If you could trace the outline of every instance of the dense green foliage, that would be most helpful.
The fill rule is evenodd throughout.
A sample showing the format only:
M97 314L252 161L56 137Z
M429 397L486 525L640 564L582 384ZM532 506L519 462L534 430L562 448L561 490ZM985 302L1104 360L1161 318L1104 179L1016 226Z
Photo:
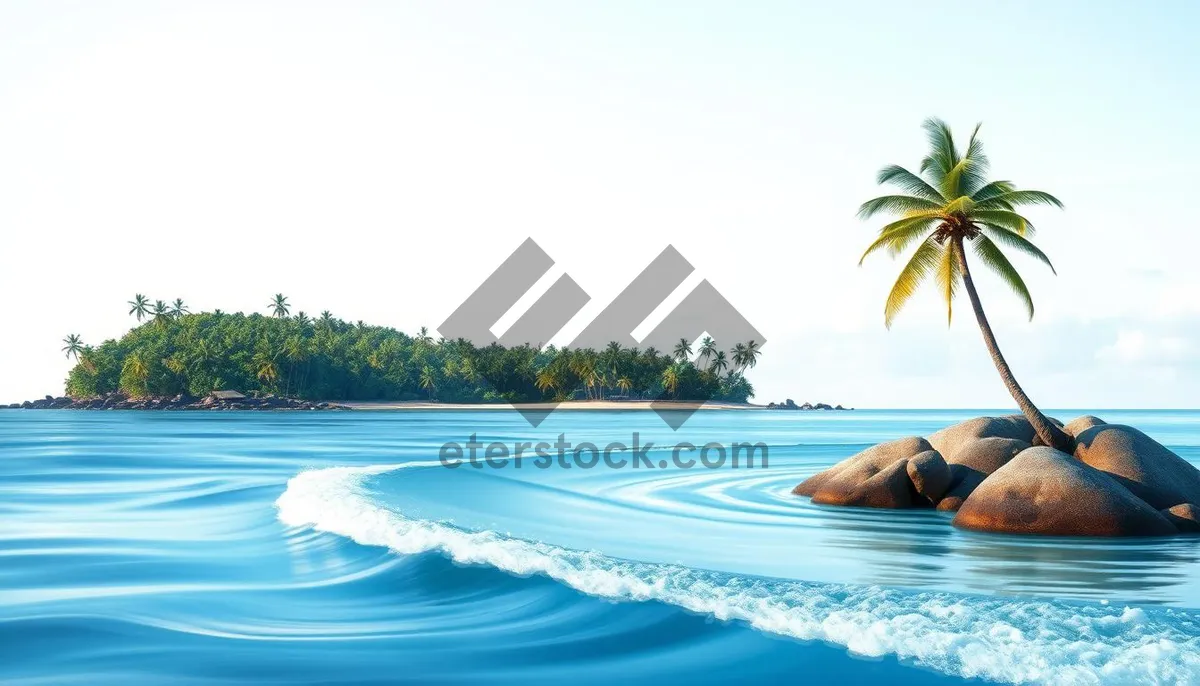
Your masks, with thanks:
M290 317L285 297L277 294L270 305L275 316L211 313L188 313L182 302L150 304L140 293L130 305L140 324L121 338L94 347L68 343L78 360L65 382L69 396L88 397L119 390L133 396L203 395L218 388L328 400L438 400L446 402L522 402L611 397L746 401L754 393L750 384L736 369L755 364L758 354L756 343L737 344L732 366L710 340L701 348L697 366L684 353L671 357L651 349L637 350L610 344L604 351L499 346L477 347L464 340L433 340L424 329L415 337L390 328L348 323L325 314L314 320L301 313Z

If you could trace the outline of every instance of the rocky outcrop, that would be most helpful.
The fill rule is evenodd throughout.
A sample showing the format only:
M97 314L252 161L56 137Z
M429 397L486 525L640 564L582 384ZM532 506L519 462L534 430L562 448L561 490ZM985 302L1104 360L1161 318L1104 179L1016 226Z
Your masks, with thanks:
M1036 436L1033 427L1022 414L997 417L980 417L965 421L938 431L929 436L929 441L948 463L954 463L957 453L967 445L984 437L996 437L1016 439L1031 444Z
M800 483L792 493L811 497L815 504L895 508L928 507L957 512L952 522L959 527L984 531L1032 534L1108 536L1200 533L1200 470L1132 426L1110 425L1095 416L1084 416L1060 426L1077 440L1074 455L1038 445L1031 425L1021 416L975 418L936 432L927 439L910 437L875 445Z
M929 450L917 454L907 461L907 473L916 492L928 501L931 506L938 503L951 484L952 475L949 467L940 454L934 450Z
M1200 506L1190 503L1184 503L1160 511L1161 514L1177 528L1180 532L1195 533L1200 533Z
M937 503L937 509L944 511L957 511L966 499L987 477L1006 464L1019 453L1031 447L1029 442L1015 438L985 437L969 443L962 447L949 464L952 479L950 487L942 500Z
M1075 456L1084 463L1113 475L1130 491L1157 509L1169 508L1182 503L1200 503L1200 471L1174 453L1135 428L1129 426L1104 424L1092 426L1078 434Z
M1023 451L981 483L966 501L953 520L954 525L967 529L1010 533L1073 536L1149 536L1175 534L1178 530L1162 514L1127 490L1111 476L1053 448L1040 446Z
M793 399L789 398L781 403L771 402L766 406L768 409L787 410L805 411L820 410L833 410L840 411L851 410L854 408L846 408L839 404L835 406L818 402L815 405L807 402L797 405Z
M42 400L32 401L6 406L12 409L75 409L98 410L327 410L349 410L345 406L324 402L317 402L266 395L261 397L245 397L234 399L220 399L210 396L200 399L182 394L170 397L131 398L121 393L111 393L103 396L88 398L53 397L48 395Z
M1072 437L1076 437L1085 430L1092 427L1106 424L1103 419L1090 415L1084 415L1072 420L1063 426L1064 431Z
M804 481L793 490L794 494L814 497L814 501L835 504L850 497L850 493L858 486L893 464L931 449L929 443L921 437L909 437L875 445Z

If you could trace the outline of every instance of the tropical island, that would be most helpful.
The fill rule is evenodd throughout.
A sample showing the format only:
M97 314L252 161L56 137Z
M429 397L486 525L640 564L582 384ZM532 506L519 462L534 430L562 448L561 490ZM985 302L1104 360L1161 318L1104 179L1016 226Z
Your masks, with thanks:
M860 219L888 213L899 217L883 227L859 261L882 249L894 257L916 245L887 298L884 313L886 327L930 274L951 320L953 300L960 289L965 290L991 359L1022 414L1002 417L980 417L938 431L927 437L906 437L873 446L805 480L792 491L817 504L885 508L933 508L956 512L953 525L977 531L1070 536L1152 536L1200 532L1200 470L1134 427L1108 424L1095 416L1082 416L1065 424L1042 413L1020 386L1000 349L976 289L966 251L968 243L979 263L995 272L1022 301L1031 320L1035 311L1028 287L997 244L1002 244L1054 268L1047 256L1029 240L1034 226L1015 209L1024 205L1064 206L1057 198L1043 191L1019 189L1010 181L988 181L989 165L975 126L964 152L957 147L948 124L933 118L923 123L930 147L916 174L896 164L882 168L876 180L902 191L869 200L859 210Z
M611 403L630 401L713 402L716 406L745 405L755 391L742 372L757 365L762 346L752 339L723 349L710 337L705 337L694 352L691 341L681 339L670 352L624 347L614 341L603 350L501 345L476 346L466 340L434 339L424 327L411 336L392 328L343 321L327 311L314 318L301 311L293 315L287 297L278 293L269 302L269 315L214 312L191 313L183 300L153 302L139 293L127 305L137 324L121 338L90 347L75 333L64 338L62 351L76 362L65 381L66 396L11 405L37 408L198 409L337 409L348 403L401 403L451 405L557 403L576 400Z

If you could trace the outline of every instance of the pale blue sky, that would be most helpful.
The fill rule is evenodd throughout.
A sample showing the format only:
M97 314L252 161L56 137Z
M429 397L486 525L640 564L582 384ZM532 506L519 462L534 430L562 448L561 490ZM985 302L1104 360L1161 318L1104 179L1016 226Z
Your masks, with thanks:
M1068 210L1031 213L1060 276L1019 259L1039 310L1032 324L1000 284L984 279L983 296L1010 361L1033 398L1048 407L1197 406L1200 281L1193 263L1200 246L1194 215L1179 208L1192 197L1190 174L1200 153L1196 122L1200 60L1194 34L1200 12L1192 3L779 3L194 3L2 3L0 16L0 297L14 333L0 338L0 402L59 392L68 365L57 349L68 332L95 343L128 327L125 303L136 291L209 309L264 311L270 294L285 291L297 308L414 329L439 324L501 258L532 235L594 297L575 331L668 243L674 244L768 339L762 364L751 375L762 401L790 397L867 406L1002 406L1010 403L967 315L948 329L930 289L886 332L882 303L899 266L883 257L855 266L875 227L855 220L857 204L877 193L872 176L885 163L916 165L922 153L921 119L940 115L964 134L980 119L996 177L1056 193Z

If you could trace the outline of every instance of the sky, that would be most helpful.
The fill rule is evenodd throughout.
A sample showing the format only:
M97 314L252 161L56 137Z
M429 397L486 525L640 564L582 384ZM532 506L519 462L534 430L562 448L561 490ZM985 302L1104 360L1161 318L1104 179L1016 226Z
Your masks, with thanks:
M863 407L1011 407L963 298L950 327L932 286L922 290L889 331L882 305L901 265L883 254L857 265L880 223L857 220L857 205L879 193L874 174L887 163L916 167L925 149L921 120L941 116L965 137L978 121L995 177L1057 194L1067 209L1030 209L1040 245L1059 272L1014 255L1038 306L1032 322L1002 283L980 275L981 298L1016 376L1036 403L1049 408L1197 407L1200 376L1200 234L1190 202L1200 145L1200 49L1194 39L1200 6L1187 3L1028 2L640 3L630 2L73 3L0 1L0 351L0 402L60 394L70 363L59 349L68 333L95 345L131 327L127 302L137 293L203 310L264 312L273 293L285 293L294 309L413 330L435 328L524 240L531 237L557 262L533 294L568 272L593 299L554 341L567 342L668 244L678 249L697 270L659 311L659 316L705 278L766 336L761 363L748 374L760 402L788 399Z

